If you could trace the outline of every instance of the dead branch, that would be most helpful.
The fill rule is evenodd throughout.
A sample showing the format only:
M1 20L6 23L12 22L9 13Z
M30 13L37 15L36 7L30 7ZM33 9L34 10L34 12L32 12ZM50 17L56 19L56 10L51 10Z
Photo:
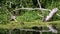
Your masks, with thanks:
M40 8L42 9L38 8L19 8L12 11L23 10L42 10L49 11L49 9Z
M51 32L48 30L42 30L40 31L40 30L28 29L19 29L25 31L29 31L41 32Z
M53 25L47 25L47 26L50 30L50 31L54 33L58 33L58 31L51 26Z
M43 21L48 21L57 13L58 9L59 8L55 8L51 10L48 16L45 17ZM50 30L52 33L58 33L58 31L51 26L53 25L47 25L47 26Z
M48 21L57 13L58 9L59 8L54 8L53 10L52 8L52 12L51 10L48 16L45 16L47 17L43 20Z
M41 10L41 5L39 1L40 0L37 0L38 4Z

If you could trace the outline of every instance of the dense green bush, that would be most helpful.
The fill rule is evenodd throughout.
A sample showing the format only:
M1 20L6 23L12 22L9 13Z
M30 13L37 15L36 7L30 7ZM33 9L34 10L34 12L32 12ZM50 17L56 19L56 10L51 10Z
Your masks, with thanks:
M9 22L9 15L7 11L5 10L7 9L1 8L0 11L0 24L10 23Z

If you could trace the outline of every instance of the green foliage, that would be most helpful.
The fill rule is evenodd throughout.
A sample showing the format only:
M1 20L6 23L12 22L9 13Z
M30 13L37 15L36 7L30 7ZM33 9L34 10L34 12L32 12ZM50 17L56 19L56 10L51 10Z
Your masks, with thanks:
M41 22L42 19L42 17L39 16L39 15L43 15L44 16L48 15L49 13L48 11L45 11L45 12L43 11L43 14L39 10L37 11L35 10L35 11L30 11L30 10L27 10L25 11L25 10L21 10L21 12L19 13L19 16L18 15L16 15L17 18L16 18L18 22L14 22L14 21L11 22L9 20L10 19L10 15L9 12L13 12L13 10L15 10L16 8L24 8L25 7L26 8L27 7L27 8L37 7L33 5L33 3L32 0L0 0L0 4L2 4L2 8L0 8L0 28L2 28L2 29L0 29L0 34L5 34L7 32L6 30L3 31L3 29L14 29L14 28L31 28L35 26L46 26L46 25L50 25L51 24L51 25L55 25L57 28L58 29L58 32L60 30L60 21L56 21L56 20L60 20L60 17L56 15L53 16L53 18L51 19L53 22ZM40 0L40 1L42 8L52 9L56 7L60 9L60 0ZM22 25L20 24L20 21L24 22L24 25ZM9 7L10 6L10 2L12 2L12 5L11 8ZM60 10L57 12L57 14L60 14ZM15 12L17 12L16 10ZM44 28L47 29L47 28ZM7 10L9 10L7 11ZM38 15L38 14L40 14ZM5 24L3 25L3 24ZM18 14L18 13L17 13ZM37 21L36 21L37 20Z
M0 0L2 5L3 4L3 6L5 6L7 8L7 10L4 9L3 11L1 8L0 13L4 13L0 15L1 16L0 19L1 21L0 22L4 22L4 21L7 21L10 16L9 16L9 11L11 12L11 11L13 11L14 9L16 9L16 6L17 8L23 8L23 7L33 7L34 6L32 0ZM34 21L34 20L41 20L43 18L37 15L37 14L40 14L41 15L41 12L35 10L35 11L29 11L29 10L26 10L26 12L24 12L22 9L20 14L19 14L19 16L16 16L17 18L16 19L19 21L21 20L21 21ZM53 9L53 8L58 7L60 9L60 1L59 0L40 0L41 4L43 8L47 8L47 9ZM59 17L56 14L55 17L54 16L52 20L60 20ZM46 12L43 12L43 17L44 15L48 15L49 13L47 10ZM10 2L12 2L13 7L15 7L15 8L9 8L10 5ZM7 10L9 10L7 13ZM58 15L60 12L58 12ZM60 10L59 10L60 11ZM8 17L8 18L7 17Z
M0 11L0 24L4 24L9 23L9 16L8 12L4 9L1 8Z
M27 22L32 21L39 19L41 19L40 16L39 17L35 11L26 11L22 16L18 16L17 19L19 21L29 21Z

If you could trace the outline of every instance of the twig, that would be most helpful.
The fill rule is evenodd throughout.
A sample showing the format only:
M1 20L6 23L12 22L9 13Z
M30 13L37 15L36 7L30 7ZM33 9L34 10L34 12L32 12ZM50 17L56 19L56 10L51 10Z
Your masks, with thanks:
M56 14L56 15L60 17L60 14Z

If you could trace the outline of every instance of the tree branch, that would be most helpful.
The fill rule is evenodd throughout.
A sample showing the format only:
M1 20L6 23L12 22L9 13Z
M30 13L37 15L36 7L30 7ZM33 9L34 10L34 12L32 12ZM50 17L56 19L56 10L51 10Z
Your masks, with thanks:
M42 10L51 11L48 9L40 8L42 9L38 8L19 8L12 11L23 10Z
M48 21L55 15L58 10L58 8L54 8L54 9L51 10L53 11L50 11L49 15L45 17L44 21Z
M51 26L53 25L47 25L47 26L50 30L50 31L54 33L58 33L58 31Z

